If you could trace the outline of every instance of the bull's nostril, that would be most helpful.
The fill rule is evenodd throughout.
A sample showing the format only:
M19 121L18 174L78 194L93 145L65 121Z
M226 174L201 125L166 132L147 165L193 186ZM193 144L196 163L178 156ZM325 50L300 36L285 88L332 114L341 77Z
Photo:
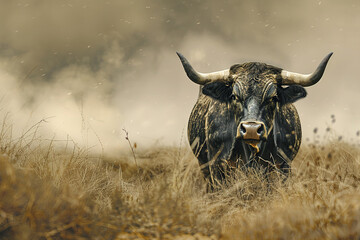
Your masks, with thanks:
M246 132L246 128L242 125L244 124L241 124L240 129L243 134L247 133Z
M261 124L257 131L257 132L260 136L264 131L264 126L262 125Z
M241 123L240 124L237 136L242 137L242 139L247 140L259 141L260 139L264 137L266 133L266 129L264 124L260 122L250 121L245 121Z

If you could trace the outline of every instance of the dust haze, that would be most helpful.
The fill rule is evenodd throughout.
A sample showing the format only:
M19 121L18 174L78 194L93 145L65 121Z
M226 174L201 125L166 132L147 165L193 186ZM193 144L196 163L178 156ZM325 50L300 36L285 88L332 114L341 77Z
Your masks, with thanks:
M323 78L317 85L308 88L308 97L296 103L301 119L305 138L312 138L312 130L317 127L322 132L329 126L351 141L357 137L355 133L360 129L360 112L357 98L360 85L357 72L358 60L360 56L359 2L354 0L340 1L285 1L242 1L167 1L163 0L111 1L82 0L74 1L14 1L2 0L0 10L0 51L1 115L7 115L14 125L14 134L19 134L44 118L41 132L57 139L73 139L80 144L93 148L119 151L128 147L124 137L123 127L129 132L131 140L141 146L156 144L178 144L185 141L187 121L198 94L198 86L187 79L175 51L183 53L197 70L203 72L216 71L228 68L233 64L251 61L265 62L291 71L306 73L313 71L326 54L334 52ZM332 123L331 115L335 115L336 122Z

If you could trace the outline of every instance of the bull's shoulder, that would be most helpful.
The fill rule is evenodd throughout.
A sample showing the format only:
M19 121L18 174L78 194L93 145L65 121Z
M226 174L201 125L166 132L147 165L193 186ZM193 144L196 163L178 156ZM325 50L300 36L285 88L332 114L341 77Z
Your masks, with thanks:
M188 137L191 145L197 138L197 142L199 139L202 143L205 139L205 119L209 108L213 101L208 97L202 94L200 94L198 99L196 103L193 108L188 121Z
M280 120L283 127L284 125L285 129L289 128L290 129L296 130L296 132L300 132L301 134L301 127L300 118L298 113L294 105L292 104L287 104L280 107L279 108L279 112L280 116L278 116L279 118L279 122Z
M281 149L287 156L291 160L295 157L299 149L301 144L301 140L302 136L300 119L297 110L293 104L287 104L280 107L275 117L275 125L274 127L277 147Z
M188 137L190 145L196 157L198 158L200 165L204 164L208 162L207 153L206 135L205 131L206 125L206 117L208 113L210 106L214 101L209 97L199 93L199 97L191 112L188 123Z
M189 120L189 127L191 127L205 121L205 117L210 107L213 103L214 102L211 98L207 96L202 94L203 95L199 95L199 97L197 101L192 110Z

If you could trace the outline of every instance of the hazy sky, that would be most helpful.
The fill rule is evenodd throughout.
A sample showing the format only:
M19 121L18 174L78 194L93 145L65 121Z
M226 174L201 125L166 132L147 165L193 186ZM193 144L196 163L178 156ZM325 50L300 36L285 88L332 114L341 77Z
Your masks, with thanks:
M198 95L198 86L188 80L174 51L182 52L197 70L203 72L223 70L236 63L251 61L265 62L292 71L303 73L312 72L327 53L334 52L323 78L317 85L308 88L308 97L296 103L301 118L304 136L312 139L312 130L317 126L322 133L328 125L349 140L356 138L355 132L360 129L360 110L358 102L360 83L357 71L360 54L360 4L358 0L330 1L283 1L279 0L267 1L196 1L192 0L178 1L154 0L115 1L79 0L75 1L35 0L30 1L0 0L0 75L1 115L9 114L15 130L20 132L43 118L49 118L42 128L43 134L63 139L69 136L80 144L99 147L102 143L105 150L127 148L122 127L129 131L131 139L141 146L157 143L179 144L186 136L187 119ZM336 122L331 124L331 114L336 116Z

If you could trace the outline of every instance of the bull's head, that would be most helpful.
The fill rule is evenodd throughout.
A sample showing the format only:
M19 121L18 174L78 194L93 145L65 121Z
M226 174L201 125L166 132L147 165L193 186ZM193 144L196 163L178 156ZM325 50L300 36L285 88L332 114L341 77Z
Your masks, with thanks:
M182 54L177 53L190 80L202 86L202 93L220 101L227 103L229 108L234 109L234 114L236 119L237 129L236 138L252 146L257 153L261 144L267 140L269 135L273 128L277 110L283 105L294 102L306 96L306 92L304 88L315 84L321 79L329 59L333 53L328 54L313 73L309 74L302 74L291 72L262 63L249 63L233 65L230 69L206 74L195 71L190 64ZM282 86L287 85L287 87Z

